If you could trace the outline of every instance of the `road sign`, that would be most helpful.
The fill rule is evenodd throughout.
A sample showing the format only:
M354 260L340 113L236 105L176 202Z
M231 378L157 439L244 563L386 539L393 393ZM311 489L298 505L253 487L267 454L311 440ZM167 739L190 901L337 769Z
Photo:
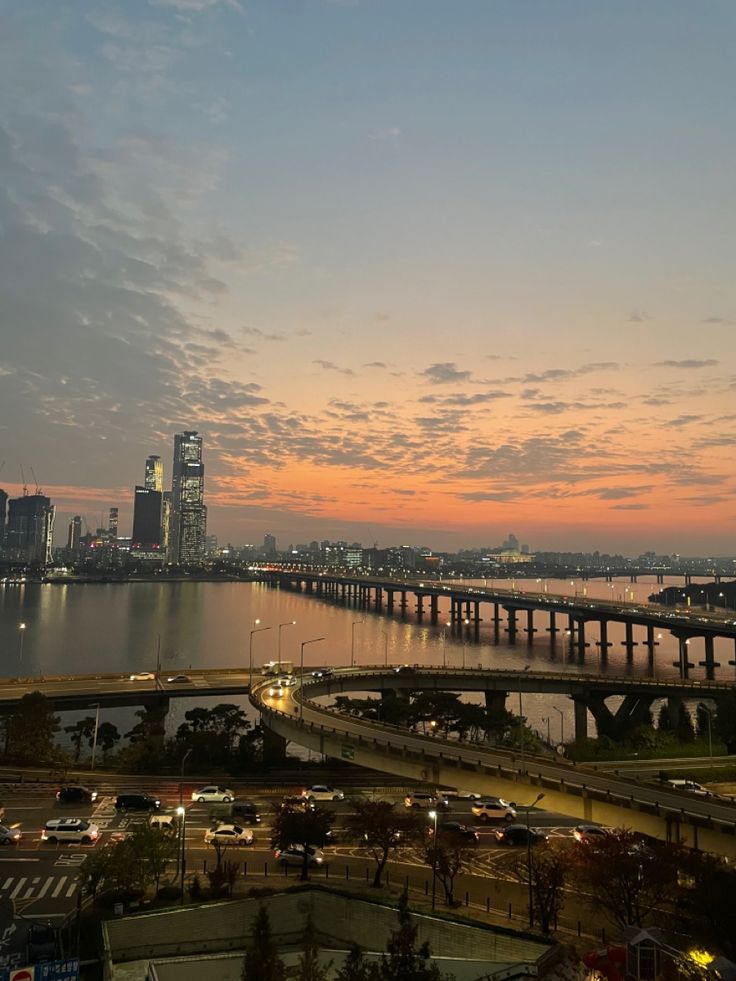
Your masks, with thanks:
M36 972L34 981L78 981L79 977L79 958L67 958L67 959L44 963L36 966Z
M35 981L35 970L33 966L10 970L7 975L8 981Z

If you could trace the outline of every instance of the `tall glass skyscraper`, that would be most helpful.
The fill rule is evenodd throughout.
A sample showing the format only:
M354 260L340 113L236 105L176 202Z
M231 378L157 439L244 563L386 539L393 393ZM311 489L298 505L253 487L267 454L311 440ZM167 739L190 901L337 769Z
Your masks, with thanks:
M161 458L155 455L151 455L146 458L144 488L162 493L163 491L163 466Z
M174 436L174 454L172 472L172 494L169 533L169 561L183 565L201 565L205 560L206 508L204 504L204 466L202 460L202 438L194 431L186 431Z

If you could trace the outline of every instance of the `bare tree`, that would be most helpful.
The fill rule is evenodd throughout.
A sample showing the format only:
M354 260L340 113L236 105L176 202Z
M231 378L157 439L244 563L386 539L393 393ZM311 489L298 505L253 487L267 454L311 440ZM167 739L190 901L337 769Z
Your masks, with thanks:
M564 902L564 886L570 866L570 848L543 844L535 847L530 863L528 854L519 858L514 868L517 878L528 886L531 873L533 909L542 932L551 933Z

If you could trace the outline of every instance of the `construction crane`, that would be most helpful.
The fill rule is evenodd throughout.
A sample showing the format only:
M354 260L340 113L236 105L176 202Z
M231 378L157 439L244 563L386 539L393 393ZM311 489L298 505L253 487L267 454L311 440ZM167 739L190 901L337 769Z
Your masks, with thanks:
M42 491L38 483L33 467L31 465L30 470L34 481L35 487L35 495L41 495Z
M23 489L23 495L24 497L28 496L28 490L26 482L25 474L22 465L20 465L20 469L21 473Z

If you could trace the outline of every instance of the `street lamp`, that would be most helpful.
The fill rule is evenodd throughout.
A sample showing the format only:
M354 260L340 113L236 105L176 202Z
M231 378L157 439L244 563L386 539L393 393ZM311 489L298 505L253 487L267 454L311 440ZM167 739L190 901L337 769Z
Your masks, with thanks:
M547 729L547 742L548 746L551 746L551 731L550 727L551 723L551 717L548 716L542 719L543 722L546 723Z
M354 660L355 642L355 634L354 630L355 626L365 623L363 619L362 619L358 621L353 621L351 624L351 667L354 667L355 659Z
M253 669L252 649L253 643L253 635L257 633L273 629L273 626L268 626L264 627L258 626L261 620L257 619L253 622L257 625L250 630L249 641L249 690L252 689Z
M451 622L444 622L443 628L441 636L443 655L443 668L446 668L446 636L447 628L451 627Z
M697 707L702 711L706 713L707 721L708 734L709 750L709 754L711 766L713 765L712 729L711 720L712 711L704 702L700 702Z
M180 820L180 827L181 883L181 894L180 905L184 905L184 894L185 874L186 856L185 852L186 838L186 810L182 805L176 808L176 813Z
M278 626L278 640L277 659L279 666L280 671L281 653L281 632L283 627L290 625L295 625L297 621L293 620L280 623Z
M530 671L530 665L526 665L518 677L519 687L518 693L519 697L519 739L521 755L522 774L525 770L525 751L523 733L523 718L522 695L522 691L521 684L524 673Z
M92 748L91 759L91 765L90 769L94 771L97 742L98 730L99 726L100 704L98 703L94 703L89 707L95 707L96 709Z
M300 666L300 690L299 713L299 718L301 722L303 718L303 687L304 665L304 649L307 645L326 640L324 637L321 637L305 641L301 643Z
M436 906L436 889L437 867L437 848L438 826L438 811L435 809L428 812L429 818L433 820L434 824L432 872L432 910L434 913Z
M180 773L179 796L179 806L182 807L183 801L183 781L185 765L188 758L192 754L193 750L190 748L184 755L181 762Z
M562 710L555 706L552 706L555 711L559 714L560 718L560 745L564 745L564 715Z
M26 627L26 622L22 622L18 624L19 634L19 676L22 672L23 654L24 639Z
M529 907L529 924L530 930L534 925L533 887L532 880L533 871L532 860L531 833L530 831L529 811L546 796L541 792L530 805L526 805L527 852L528 897Z

